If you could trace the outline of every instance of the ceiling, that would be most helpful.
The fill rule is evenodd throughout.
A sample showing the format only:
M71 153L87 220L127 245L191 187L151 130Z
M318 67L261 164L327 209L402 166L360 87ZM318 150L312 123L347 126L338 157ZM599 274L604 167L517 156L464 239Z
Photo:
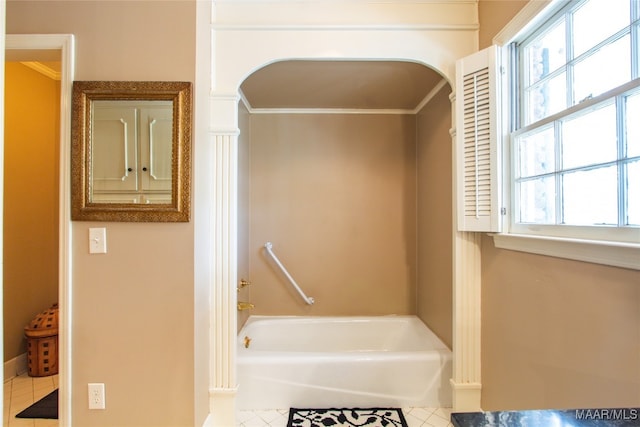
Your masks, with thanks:
M45 49L40 50L36 49L5 49L5 61L17 61L15 62L28 61L53 62L60 61L61 55L59 50L49 49L51 50Z
M441 75L426 66L412 62L392 61L318 61L292 60L270 64L250 75L241 85L241 90L251 109L370 109L415 110L427 96L443 79Z
M42 74L55 80L60 80L61 67L60 56L60 51L52 49L50 50L23 49L5 49L5 62L19 62L28 67Z

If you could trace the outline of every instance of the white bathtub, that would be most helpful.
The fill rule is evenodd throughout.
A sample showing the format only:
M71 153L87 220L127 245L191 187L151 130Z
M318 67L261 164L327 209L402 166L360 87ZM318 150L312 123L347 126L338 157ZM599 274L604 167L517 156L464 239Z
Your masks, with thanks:
M238 409L245 410L273 409L295 407L363 407L388 406L451 407L451 391L449 383L452 366L451 351L416 316L342 317L287 317L251 316L238 335L237 343L238 367L238 387L237 401Z

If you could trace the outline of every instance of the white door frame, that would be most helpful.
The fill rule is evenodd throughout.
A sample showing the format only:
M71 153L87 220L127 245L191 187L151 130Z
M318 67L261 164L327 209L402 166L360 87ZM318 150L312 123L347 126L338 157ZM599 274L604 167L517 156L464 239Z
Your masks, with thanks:
M74 74L74 35L56 34L35 34L5 35L3 29L2 33L5 43L5 48L1 51L10 50L32 51L43 50L57 50L61 52L60 103L59 202L59 248L58 272L59 293L58 297L59 307L59 343L58 347L59 367L59 425L64 426L71 426L71 402L72 378L71 361L72 346L71 325L72 313L71 240L70 199L71 119L72 89ZM4 140L2 135L2 152L4 152ZM0 164L1 172L4 164ZM4 85L1 93L4 95Z

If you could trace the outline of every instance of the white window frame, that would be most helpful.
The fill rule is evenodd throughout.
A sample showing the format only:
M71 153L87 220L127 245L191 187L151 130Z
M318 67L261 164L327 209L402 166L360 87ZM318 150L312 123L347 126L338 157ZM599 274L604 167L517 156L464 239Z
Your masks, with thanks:
M492 234L496 247L500 248L601 264L632 269L640 270L640 228L637 241L612 241L597 235L597 230L592 238L577 238L555 233L553 225L545 227L544 234L540 232L540 228L534 225L515 225L513 219L514 196L511 175L512 160L511 153L511 135L506 127L507 117L502 117L501 123L506 124L498 129L502 139L499 142L502 154L502 199L505 204L502 210L503 218L503 226L501 232ZM553 0L548 2L529 2L494 39L494 43L502 48L502 60L509 61L509 44L523 39L542 25L567 3L561 0ZM502 90L502 95L498 101L504 107L497 109L507 115L512 111L509 90ZM508 88L509 77L505 71L498 76L498 87ZM509 64L504 61L500 68L504 70L510 70Z

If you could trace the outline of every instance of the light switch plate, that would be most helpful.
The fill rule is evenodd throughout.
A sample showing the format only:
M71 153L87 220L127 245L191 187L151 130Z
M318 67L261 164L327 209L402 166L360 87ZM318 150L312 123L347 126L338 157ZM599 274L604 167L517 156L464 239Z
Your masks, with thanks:
M107 253L106 238L106 228L89 228L89 254L100 254Z

